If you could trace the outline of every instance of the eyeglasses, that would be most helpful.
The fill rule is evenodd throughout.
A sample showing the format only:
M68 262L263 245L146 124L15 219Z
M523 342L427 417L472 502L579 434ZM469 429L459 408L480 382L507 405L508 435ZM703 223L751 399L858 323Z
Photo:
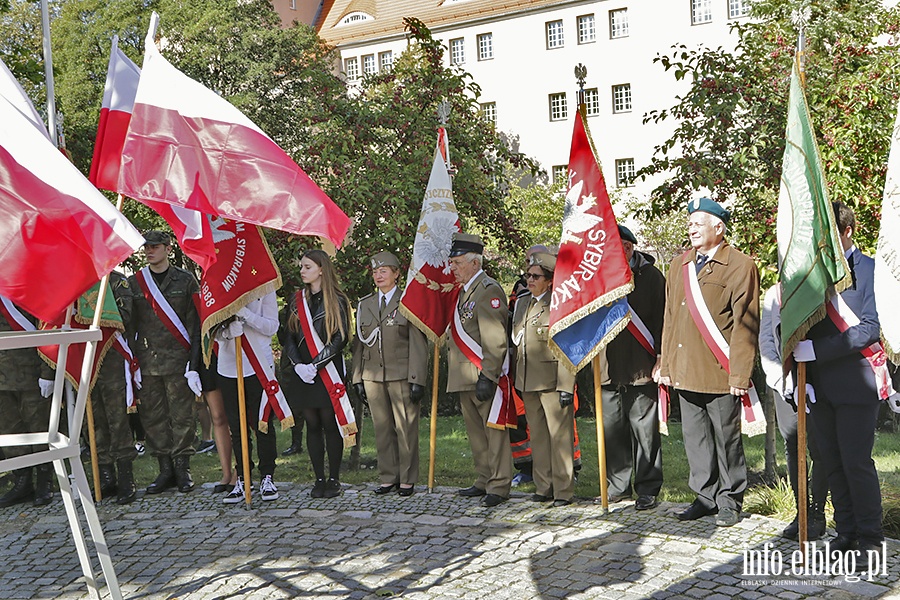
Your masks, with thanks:
M528 280L537 280L545 277L543 274L539 274L527 273L523 276Z

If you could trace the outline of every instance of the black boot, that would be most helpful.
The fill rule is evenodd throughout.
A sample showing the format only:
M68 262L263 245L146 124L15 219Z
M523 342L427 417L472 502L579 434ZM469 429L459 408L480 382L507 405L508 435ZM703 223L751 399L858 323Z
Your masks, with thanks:
M190 471L190 455L174 457L175 478L177 485L179 491L184 493L192 491L194 487Z
M133 473L133 465L131 459L117 459L118 478L117 495L117 504L122 505L130 503L134 501L136 497L136 488Z
M807 532L807 540L812 541L820 539L826 533L826 521L824 509L824 503L820 506L810 506L809 512Z
M54 472L52 464L41 464L36 467L37 472L33 504L35 506L43 506L51 503L53 496L53 478Z
M24 502L32 498L33 494L32 477L32 469L30 467L22 469L15 470L15 481L13 487L4 495L0 499L0 507L5 507Z
M100 490L102 498L110 498L116 494L117 489L116 474L114 465L110 464L102 464L98 465L100 484Z
M282 452L282 456L290 456L302 452L302 443L303 433L302 428L296 425L291 428L292 440L291 445Z
M175 486L175 479L172 460L170 456L158 456L159 467L160 473L154 482L146 490L148 494L158 494L170 488Z

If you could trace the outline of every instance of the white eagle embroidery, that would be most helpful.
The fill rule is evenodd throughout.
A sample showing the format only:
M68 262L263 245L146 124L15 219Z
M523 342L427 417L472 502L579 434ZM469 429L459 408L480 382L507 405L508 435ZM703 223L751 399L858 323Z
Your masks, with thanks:
M595 227L602 222L603 218L587 212L596 205L596 199L591 193L583 197L582 192L584 185L584 180L574 183L567 193L563 219L563 228L562 243L570 242L581 244L583 237L575 234L581 234Z

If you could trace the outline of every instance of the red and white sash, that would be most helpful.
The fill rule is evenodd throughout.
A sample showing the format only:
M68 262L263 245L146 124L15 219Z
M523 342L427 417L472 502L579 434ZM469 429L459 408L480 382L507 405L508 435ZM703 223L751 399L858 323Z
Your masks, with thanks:
M321 378L330 397L334 410L337 423L346 447L353 447L356 443L355 437L358 431L355 418L345 385L333 361L329 361L324 369L319 369L318 374ZM297 292L296 302L299 321L306 340L313 357L322 351L324 344L312 325L313 320L305 296L305 289Z
M650 331L635 310L629 306L631 318L626 328L635 338L646 351L654 358L657 356L654 339ZM657 410L660 434L668 435L669 393L667 386L658 385L658 397Z
M35 331L36 328L13 303L13 302L5 297L0 296L0 312L8 322L11 329L17 331Z
M161 291L150 273L149 267L145 267L135 274L137 280L145 298L151 306L153 311L165 326L187 351L191 348L190 336L185 326Z
M275 376L274 370L267 362L261 361L258 357L263 353L263 349L254 347L248 336L244 335L241 338L241 347L252 367L256 376L263 388L263 394L261 399L258 417L258 430L265 434L268 430L268 422L273 412L280 422L282 431L294 426L294 417L283 392Z
M514 402L511 397L511 383L508 376L509 368L509 353L506 352L501 369L501 374L491 406L486 425L491 428L504 429L517 427L517 421ZM451 334L457 346L466 358L481 371L482 369L483 349L464 329L459 314L457 297L456 307L453 311L453 319L450 325Z
M716 324L702 295L700 288L694 261L686 261L683 266L684 291L688 307L695 323L700 333L707 345L726 372L730 374L730 368L729 359L730 347ZM764 434L766 427L766 419L757 393L751 380L747 393L741 397L742 411L742 432L750 436Z
M124 360L125 377L126 387L126 408L128 413L133 413L137 412L136 400L134 390L140 388L142 378L139 364L134 354L123 335L117 331L113 338L113 348L121 355Z
M882 342L878 341L860 351L869 363L875 376L876 385L880 399L885 400L893 393L892 380L887 365L887 358ZM859 325L859 319L846 303L841 296L837 295L830 302L826 303L826 310L829 317L840 332L846 332L850 327Z

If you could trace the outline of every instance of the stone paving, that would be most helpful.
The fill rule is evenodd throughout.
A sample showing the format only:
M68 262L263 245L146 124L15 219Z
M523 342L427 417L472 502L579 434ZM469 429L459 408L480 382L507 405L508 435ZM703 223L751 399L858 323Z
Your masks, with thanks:
M841 575L832 560L826 575L791 576L791 554L798 546L777 537L785 523L747 513L735 528L717 528L712 517L685 524L672 515L685 505L663 504L653 511L635 512L631 503L614 504L609 515L587 498L562 509L529 502L525 494L514 494L510 501L494 509L481 508L476 499L458 498L449 487L408 497L372 495L373 486L345 486L342 498L309 499L309 485L279 483L280 498L272 503L254 500L252 508L223 504L208 484L189 494L169 493L140 499L124 508L105 501L98 508L125 598L182 599L378 598L439 599L603 599L678 598L716 600L728 598L838 599L900 597L900 542L888 541L885 565L869 578L866 564L855 565L849 578ZM60 499L40 510L27 505L0 509L0 598L88 598ZM745 576L746 550L757 551L756 559Z

